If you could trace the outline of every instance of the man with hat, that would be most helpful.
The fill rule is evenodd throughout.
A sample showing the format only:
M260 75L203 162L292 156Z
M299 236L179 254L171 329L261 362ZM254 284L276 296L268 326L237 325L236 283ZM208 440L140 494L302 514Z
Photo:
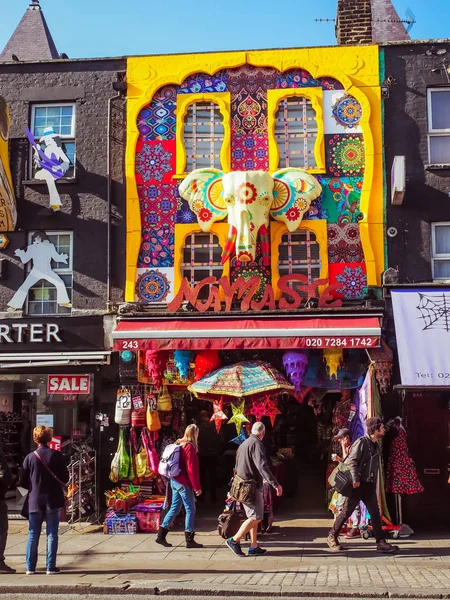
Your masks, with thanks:
M342 455L332 454L331 458L333 462L341 462L346 459L349 453L352 442L350 429L344 428L339 430L333 439L340 442ZM361 517L361 508L359 503L358 503L352 515L351 520L353 525L344 536L349 539L360 537L361 533L357 525L360 523ZM336 503L336 518L340 511L342 510L345 498L342 494L338 494L338 499Z
M391 545L384 539L376 491L376 485L378 476L380 455L378 442L385 434L385 427L383 422L379 417L368 418L366 423L367 429L367 434L357 440L351 447L346 462L350 470L353 488L349 497L345 497L341 512L338 515L328 535L327 542L330 549L335 552L342 550L338 537L344 524L351 515L360 501L364 503L369 512L376 542L377 552L390 554L399 550L398 546Z

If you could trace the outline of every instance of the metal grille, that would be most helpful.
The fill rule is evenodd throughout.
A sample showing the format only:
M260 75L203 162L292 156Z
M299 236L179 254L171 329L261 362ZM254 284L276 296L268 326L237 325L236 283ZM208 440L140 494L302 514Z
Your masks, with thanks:
M290 274L301 274L307 276L309 283L320 277L321 262L320 257L320 247L316 239L316 235L308 230L301 230L291 233L285 233L282 237L279 247L279 277ZM294 289L302 286L297 281L289 285Z
M186 277L192 287L205 278L212 275L219 279L222 275L223 269L221 263L222 250L217 235L210 233L195 233L187 237L184 245L182 262L181 266L182 270L182 277ZM206 299L209 294L209 286L205 286L200 292L199 299Z
M290 97L280 101L276 115L275 132L275 137L278 145L280 158L279 161L279 168L292 167L311 169L317 167L314 154L314 149L318 131L314 110L310 101L306 98L294 97Z
M221 169L220 152L224 138L224 134L223 119L218 105L212 102L198 102L190 105L187 112L184 125L184 143L186 155L186 171L189 172L195 169L211 167Z

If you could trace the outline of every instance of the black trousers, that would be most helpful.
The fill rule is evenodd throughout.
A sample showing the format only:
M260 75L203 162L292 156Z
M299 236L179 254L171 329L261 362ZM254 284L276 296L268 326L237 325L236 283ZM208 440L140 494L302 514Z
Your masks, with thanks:
M364 503L370 514L371 522L373 529L375 538L377 542L384 539L376 491L376 485L373 483L362 483L359 488L353 488L352 492L350 497L345 498L341 511L335 520L332 528L329 534L338 535L346 521L351 516L357 505L361 501Z
M0 500L0 563L2 563L6 560L4 554L6 546L8 530L8 518L7 514L8 512L6 502Z

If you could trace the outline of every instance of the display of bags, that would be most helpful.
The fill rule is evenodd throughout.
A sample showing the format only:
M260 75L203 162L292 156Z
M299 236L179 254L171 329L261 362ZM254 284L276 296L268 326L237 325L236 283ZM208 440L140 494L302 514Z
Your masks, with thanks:
M241 515L238 514L236 510L236 502L233 502L230 506L228 511L221 513L218 518L218 533L222 538L227 539L235 535L239 529L242 519Z
M148 461L148 466L150 470L154 473L158 473L159 463L159 458L152 437L152 435L146 427L142 431L141 438L147 453Z
M117 396L115 412L115 421L118 425L125 426L130 425L131 419L131 412L132 400L130 390L126 388L122 387L117 391Z
M249 504L253 504L255 500L256 494L256 488L257 482L254 480L244 480L236 474L235 474L233 478L230 490L230 496L235 500L242 503Z
M161 425L157 408L157 401L156 397L152 394L147 394L147 404L146 421L147 429L150 431L157 431L161 429Z
M163 385L162 389L158 398L157 407L157 411L167 412L172 410L172 399L169 393L167 386Z

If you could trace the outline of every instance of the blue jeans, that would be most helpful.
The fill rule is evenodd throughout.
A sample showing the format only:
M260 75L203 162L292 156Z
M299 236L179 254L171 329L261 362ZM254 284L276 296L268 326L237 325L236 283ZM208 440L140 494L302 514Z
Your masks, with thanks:
M26 567L27 571L35 572L36 568L38 556L38 548L42 525L45 519L46 524L47 542L47 570L53 570L56 566L56 560L58 545L58 531L61 509L47 509L46 511L32 512L29 515L29 531L26 549Z
M169 528L172 522L179 513L183 504L186 512L185 525L185 532L194 532L195 506L195 496L194 491L191 487L186 487L171 479L172 499L171 505L169 510L165 517L161 526L165 528Z

